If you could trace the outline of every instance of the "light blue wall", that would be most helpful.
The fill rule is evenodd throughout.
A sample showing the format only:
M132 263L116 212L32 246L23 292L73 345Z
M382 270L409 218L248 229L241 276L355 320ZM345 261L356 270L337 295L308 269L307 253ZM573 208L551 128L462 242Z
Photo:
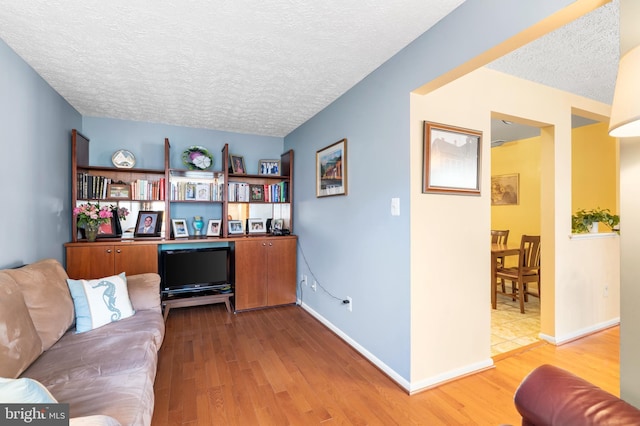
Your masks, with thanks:
M0 39L0 268L14 266L45 258L64 259L63 243L70 239L70 129L81 126L81 116L28 65Z
M188 146L197 145L205 147L214 157L213 170L222 170L221 152L225 143L229 143L229 150L231 154L243 156L248 173L258 174L258 160L265 159L279 159L283 151L283 138L235 133L206 129L184 127L161 124L104 118L83 117L83 135L90 139L90 164L98 166L112 166L111 158L114 151L121 148L129 149L136 156L136 168L164 169L164 142L167 137L170 142L170 168L186 168L182 163L181 154ZM197 203L173 203L171 207L171 218L186 218L190 228L194 215L202 216L205 223L210 219L221 219L221 207L218 203L207 207Z
M285 149L292 148L296 151L294 209L297 235L306 259L299 255L298 274L315 274L322 286L339 299L353 297L353 312L348 312L342 304L322 291L313 292L303 287L302 299L305 305L342 332L352 341L406 380L410 380L411 350L409 238L428 238L428 236L412 235L409 224L409 93L433 79L460 65L567 5L569 0L551 2L495 0L467 0L464 4L317 115L285 137ZM348 195L319 199L315 197L315 151L342 139L348 138ZM390 201L399 196L401 216L390 216ZM443 252L442 257L456 254ZM438 350L447 350L434 343Z

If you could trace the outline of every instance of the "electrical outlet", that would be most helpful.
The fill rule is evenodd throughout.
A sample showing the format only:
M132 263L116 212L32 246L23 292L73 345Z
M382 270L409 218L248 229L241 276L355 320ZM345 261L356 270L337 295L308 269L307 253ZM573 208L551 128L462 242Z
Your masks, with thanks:
M304 286L307 286L307 276L304 274L302 274L301 277L301 281Z
M314 279L312 286L311 284L311 289L315 292L317 289L317 284L315 280Z
M349 296L348 295L346 299L350 302L347 304L347 308L349 312L352 312L353 308L353 301L351 297Z

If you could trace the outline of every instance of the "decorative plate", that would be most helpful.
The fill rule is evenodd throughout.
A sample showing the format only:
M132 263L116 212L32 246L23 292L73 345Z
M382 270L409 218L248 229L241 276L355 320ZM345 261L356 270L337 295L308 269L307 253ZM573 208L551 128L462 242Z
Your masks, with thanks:
M112 162L116 168L133 168L136 162L135 157L130 151L122 149L115 151L112 157Z
M183 164L191 170L205 170L213 165L213 155L208 152L207 149L201 146L192 146L183 152L182 157Z

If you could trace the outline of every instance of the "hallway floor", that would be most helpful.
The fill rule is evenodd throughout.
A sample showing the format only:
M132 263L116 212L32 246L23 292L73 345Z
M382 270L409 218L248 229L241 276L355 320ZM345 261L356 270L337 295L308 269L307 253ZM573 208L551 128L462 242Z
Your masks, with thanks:
M497 310L492 310L491 323L492 328L491 337L491 356L495 356L536 342L540 340L538 336L540 332L540 302L538 298L529 296L529 302L525 302L525 313L521 315L518 300L514 301L509 297L498 293L497 298Z

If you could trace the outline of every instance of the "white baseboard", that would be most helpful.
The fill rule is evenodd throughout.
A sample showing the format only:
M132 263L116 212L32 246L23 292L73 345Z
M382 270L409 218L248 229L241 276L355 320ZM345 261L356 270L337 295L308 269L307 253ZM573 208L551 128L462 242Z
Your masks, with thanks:
M620 318L618 317L610 320L577 330L567 334L559 336L550 336L542 333L538 334L540 338L557 346L589 335L606 329L620 324Z
M410 394L447 382L460 377L480 371L493 366L493 360L490 358L487 360L443 373L420 381L415 383L411 383L401 376L394 370L372 354L328 320L299 299L299 305L306 311L328 328L382 371Z

